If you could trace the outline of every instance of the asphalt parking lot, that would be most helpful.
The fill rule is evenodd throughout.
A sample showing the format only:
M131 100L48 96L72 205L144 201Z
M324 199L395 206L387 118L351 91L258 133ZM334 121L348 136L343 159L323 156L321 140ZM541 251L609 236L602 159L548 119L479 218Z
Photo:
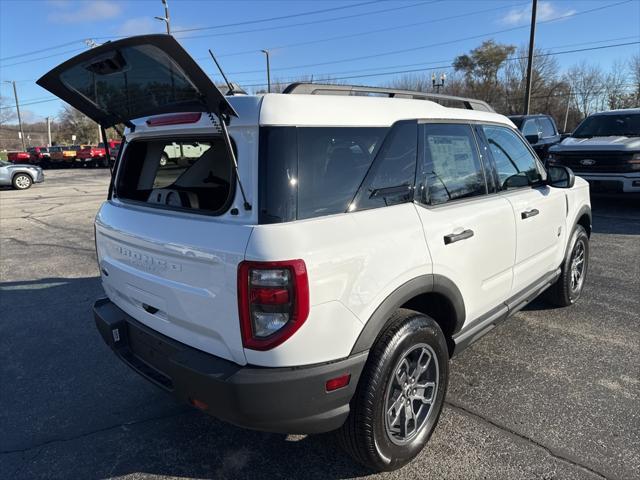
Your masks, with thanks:
M95 329L89 307L102 293L95 259L92 220L107 191L108 170L47 170L45 183L24 191L0 190L0 478L270 478L339 479L367 477L370 473L355 464L335 446L333 435L287 436L248 431L230 426L182 405L138 376L113 356ZM518 479L640 479L640 200L595 197L593 201L594 217L590 270L582 300L571 309L551 309L538 300L454 359L446 404L439 425L428 446L414 462L399 471L371 478Z

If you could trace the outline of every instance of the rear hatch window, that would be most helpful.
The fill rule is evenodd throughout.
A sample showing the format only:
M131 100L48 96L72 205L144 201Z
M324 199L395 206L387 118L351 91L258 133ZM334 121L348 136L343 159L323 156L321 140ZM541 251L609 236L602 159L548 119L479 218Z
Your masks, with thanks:
M220 215L228 209L233 197L234 181L232 163L223 140L219 137L183 139L175 141L171 139L135 140L128 144L121 161L118 171L115 189L115 196L122 200L142 203L156 208L186 210L213 215Z

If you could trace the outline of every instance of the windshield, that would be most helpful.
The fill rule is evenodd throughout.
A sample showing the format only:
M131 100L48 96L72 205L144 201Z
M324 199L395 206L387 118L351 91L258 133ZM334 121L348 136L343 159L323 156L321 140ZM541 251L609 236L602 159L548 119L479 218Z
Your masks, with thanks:
M587 138L599 136L601 137L610 136L640 136L640 113L632 114L615 114L593 115L587 118L577 127L572 136L578 138Z

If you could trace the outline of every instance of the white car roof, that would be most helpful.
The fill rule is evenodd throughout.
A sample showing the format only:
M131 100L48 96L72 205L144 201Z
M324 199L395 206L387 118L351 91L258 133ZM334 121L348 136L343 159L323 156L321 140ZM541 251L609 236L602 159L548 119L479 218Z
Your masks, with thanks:
M226 98L238 113L238 117L232 119L230 128L248 126L271 126L332 127L387 127L400 120L411 119L463 120L497 122L513 127L512 122L505 116L491 112L445 107L428 100L391 98L366 96L285 94L266 94L262 95L239 95ZM207 115L203 114L201 119L196 123L163 127L148 127L145 118L135 120L135 135L169 133L173 131L193 131L211 128L211 123Z

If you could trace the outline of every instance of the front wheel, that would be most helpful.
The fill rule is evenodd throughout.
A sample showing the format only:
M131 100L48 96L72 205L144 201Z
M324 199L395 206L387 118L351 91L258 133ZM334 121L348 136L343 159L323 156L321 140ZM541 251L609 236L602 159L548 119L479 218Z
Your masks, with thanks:
M576 225L572 233L570 242L565 257L561 266L561 274L557 281L547 291L547 299L553 304L560 307L564 307L574 304L580 297L583 289L587 273L589 258L589 238L584 228L580 225Z
M361 464L376 471L390 471L402 467L419 454L429 439L437 423L443 404L448 381L448 368L449 356L445 337L437 323L431 318L411 310L399 309L391 318L388 326L371 350L357 389L350 405L350 414L339 433L340 442L348 453Z
M31 177L28 174L20 173L14 176L12 181L12 185L14 189L23 190L30 188L33 182Z

